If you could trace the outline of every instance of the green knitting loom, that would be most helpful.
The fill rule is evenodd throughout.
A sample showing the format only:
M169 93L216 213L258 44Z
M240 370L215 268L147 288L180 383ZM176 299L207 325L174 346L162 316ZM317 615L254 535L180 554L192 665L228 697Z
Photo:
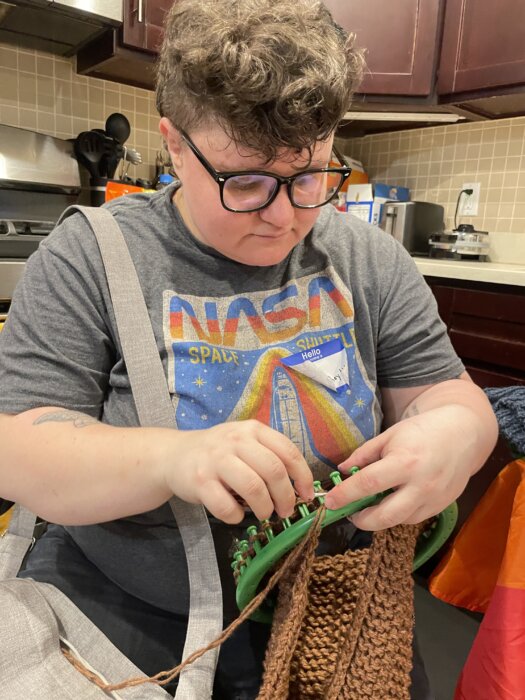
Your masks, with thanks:
M234 550L232 567L236 584L236 598L239 609L243 610L258 592L261 582L266 575L286 553L290 551L306 534L313 522L319 505L323 503L326 491L343 481L339 471L333 471L326 482L314 481L314 490L317 494L310 503L299 503L292 516L271 522L267 520L247 528L247 539L238 542ZM451 534L457 521L458 511L457 504L454 502L431 520L425 530L420 534L416 547L413 569L415 570L430 558L441 547ZM378 494L360 499L336 510L326 510L322 528L365 508L378 504L389 492L383 492ZM252 615L250 619L269 623L272 619L275 601L269 596ZM350 470L350 476L360 470L357 466Z

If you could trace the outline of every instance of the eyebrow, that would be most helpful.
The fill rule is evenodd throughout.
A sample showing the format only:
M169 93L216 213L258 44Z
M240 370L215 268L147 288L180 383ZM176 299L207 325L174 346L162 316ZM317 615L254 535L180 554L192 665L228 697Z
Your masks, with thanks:
M222 165L216 167L217 172L237 172L241 173L260 172L264 172L270 174L277 174L270 171L272 170L267 170L263 167L257 167L245 168L247 167L233 168L230 166L227 167ZM298 172L306 172L313 169L328 167L330 161L317 159L310 162L307 167L298 167L291 165L292 168Z

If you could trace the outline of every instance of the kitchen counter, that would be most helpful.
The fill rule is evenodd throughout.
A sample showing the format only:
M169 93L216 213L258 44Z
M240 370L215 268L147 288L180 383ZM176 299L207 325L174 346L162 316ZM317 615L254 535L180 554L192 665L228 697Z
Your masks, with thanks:
M440 277L463 280L525 286L525 265L512 264L497 262L474 262L413 257L414 261L421 273L425 276Z

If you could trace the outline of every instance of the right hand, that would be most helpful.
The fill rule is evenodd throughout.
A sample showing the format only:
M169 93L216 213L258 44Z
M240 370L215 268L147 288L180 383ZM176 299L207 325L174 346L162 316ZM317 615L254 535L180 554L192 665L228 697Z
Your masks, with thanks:
M175 495L188 502L204 505L211 514L226 523L233 524L241 522L245 515L244 509L233 494L240 496L259 520L269 518L275 510L281 518L290 516L295 508L296 496L294 488L302 498L308 500L313 497L313 476L303 456L298 449L285 435L255 420L222 423L206 430L176 431L176 453L164 458L161 471L165 484Z

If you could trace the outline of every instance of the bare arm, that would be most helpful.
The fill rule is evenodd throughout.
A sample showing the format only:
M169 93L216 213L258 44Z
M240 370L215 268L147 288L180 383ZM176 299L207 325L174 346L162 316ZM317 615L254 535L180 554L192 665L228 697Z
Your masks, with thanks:
M417 523L441 511L460 495L471 476L485 463L497 440L498 428L496 419L486 397L465 372L460 378L435 384L405 389L384 389L382 394L386 430L357 449L339 468L345 474L352 465L362 467L361 471L334 489L326 500L328 507L336 508L360 498L390 489L395 490L378 505L366 509L352 518L356 525L363 529L378 530L400 523Z
M245 513L231 494L236 493L245 499L259 518L269 517L274 508L282 515L291 514L296 499L289 477L304 498L313 492L311 472L294 444L281 434L255 421L222 424L202 431L182 431L160 428L121 428L105 425L87 415L57 407L46 407L27 411L18 415L0 415L0 441L3 459L0 468L0 496L21 503L45 519L62 524L86 524L107 521L147 511L163 504L174 494L189 502L203 504L217 517L227 522L239 522Z
M2 446L2 466L0 470L0 494L9 500L18 501L45 519L65 524L83 524L106 521L155 508L167 500L171 495L159 472L154 470L161 456L155 453L155 445L160 442L162 430L154 429L116 428L105 425L88 415L56 407L31 409L18 415L0 415L0 438ZM146 468L150 473L150 479L143 478Z
M475 385L467 372L463 372L458 378L438 383L408 388L394 389L385 388L381 389L385 427L392 425L400 420L425 411L429 405L429 397L431 397L431 408L437 407L435 397L438 396L437 403L442 405L457 401L464 403L479 410L484 404L493 418L493 414L489 402L482 389Z
M462 407L469 411L474 419L472 427L476 432L476 442L482 456L477 462L472 462L472 474L480 468L494 447L498 434L498 426L489 401L483 391L473 383L468 373L464 371L458 379L446 381L438 384L404 389L382 389L384 420L384 428L388 428L399 421L419 415L431 410L449 406Z

